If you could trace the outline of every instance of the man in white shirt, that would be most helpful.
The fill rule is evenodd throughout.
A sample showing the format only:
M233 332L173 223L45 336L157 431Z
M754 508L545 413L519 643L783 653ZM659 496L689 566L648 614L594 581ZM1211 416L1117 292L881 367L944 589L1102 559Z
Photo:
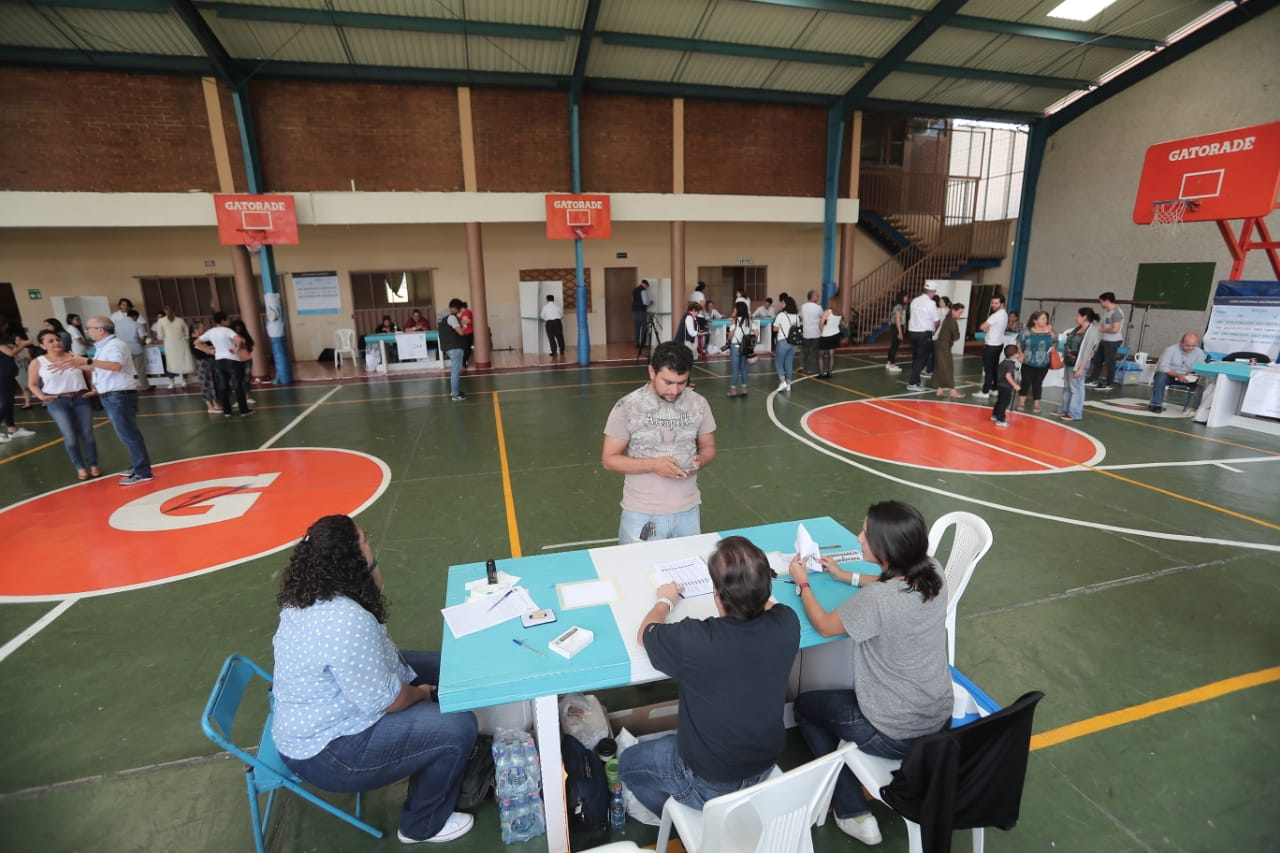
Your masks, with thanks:
M565 355L565 345L563 331L563 312L561 308L555 301L554 295L548 293L545 303L540 312L541 318L544 322L546 335L550 346L550 356Z
M1188 331L1181 339L1179 343L1166 348L1159 360L1153 379L1153 389L1148 409L1156 414L1164 411L1163 403L1166 390L1170 385L1186 389L1190 392L1196 388L1198 377L1194 372L1194 367L1205 361L1205 352L1200 348L1198 336Z
M811 375L818 375L817 349L821 333L821 324L823 309L819 301L820 295L815 289L807 292L806 301L799 309L799 317L802 328L802 341L801 346L802 366L805 372Z
M120 319L112 321L115 328L115 336L128 348L134 368L134 372L137 383L137 390L144 391L150 390L150 384L146 377L145 348L143 342L142 329L137 320L138 312L130 307L127 312ZM129 300L121 300L122 305Z
M121 476L118 484L125 486L151 481L153 477L149 455L142 435L137 426L137 386L132 358L126 344L115 333L115 327L110 319L103 317L90 317L86 324L86 333L95 345L95 357L77 356L70 360L73 367L92 367L92 381L115 432L130 454L131 468Z
M1008 325L1008 315L1005 309L1005 296L998 294L992 297L990 306L991 312L988 318L979 328L985 333L983 356L984 376L982 390L974 394L975 397L986 397L997 392L998 380L997 372L1003 352L1005 331Z
M933 347L933 336L939 324L940 318L935 298L937 287L933 282L926 282L922 293L913 299L909 305L908 336L912 350L912 366L907 391L921 391L925 389L920 385L921 377L928 360L928 355Z
M758 307L753 311L751 316L756 319L769 318L773 318L776 316L772 297L766 297L765 304Z

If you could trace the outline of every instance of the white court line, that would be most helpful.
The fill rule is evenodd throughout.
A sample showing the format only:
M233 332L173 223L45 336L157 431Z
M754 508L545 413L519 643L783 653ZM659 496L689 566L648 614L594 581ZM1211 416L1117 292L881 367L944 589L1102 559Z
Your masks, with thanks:
M855 400L830 404L810 411L803 416L802 423L808 430L808 420L810 416L826 408L845 405L849 403L866 406L951 436L958 439L1011 456L1018 459L1039 465L1048 470L1064 470L1053 464L1022 454L1010 449L989 444L979 438L967 435L909 415L876 405L874 401ZM933 470L956 470L954 469L945 469L903 462L901 464ZM840 446L819 437L816 439L835 447ZM973 473L969 472L956 471L956 473Z
M575 542L558 543L541 546L541 550L550 550L566 548L579 548L585 546L591 546L605 544L617 544L617 537L612 538L591 540L586 540Z
M820 453L879 478L910 488L935 494L955 500L1013 514L1075 526L1162 540L1222 545L1275 552L1280 552L1280 544L1254 543L1235 540L1226 540L1124 527L1064 517L1034 509L1024 509L968 496L963 494L907 480L879 470L836 452L782 424L774 411L774 399L779 392L775 391L769 393L767 399L767 410L769 418L779 430Z
M1217 467L1219 467L1225 470L1235 473L1243 473L1242 469L1235 468L1229 465L1224 464L1220 463L1216 463Z
M1140 463L1092 466L1100 470L1118 470L1150 468L1181 467L1211 465L1221 467L1236 473L1244 473L1237 469L1230 467L1230 465L1263 462L1280 462L1280 455L1274 456L1247 457L1223 459L1210 459L1179 461Z
M0 648L0 660L1 662L54 621L79 600L81 596L74 596L60 600L59 604L14 638ZM265 450L291 430L304 418L339 390L343 386L335 386L332 390L318 401L296 417L284 428L260 446L259 450ZM130 589L158 585L157 583L138 584ZM183 578L191 577L202 572L183 576Z

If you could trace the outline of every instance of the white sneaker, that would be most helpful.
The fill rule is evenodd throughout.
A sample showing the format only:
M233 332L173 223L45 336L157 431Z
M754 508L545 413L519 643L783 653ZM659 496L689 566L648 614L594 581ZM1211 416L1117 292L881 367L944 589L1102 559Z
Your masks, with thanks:
M781 380L778 385L777 390L780 392L789 390L789 385L785 380Z
M930 371L922 371L921 376L924 378L931 378L934 374Z
M836 818L835 821L838 828L846 834L870 846L880 844L883 839L877 822L873 814L869 812L862 816L850 818Z
M18 428L17 430L9 433L10 437L27 437L35 435L35 432L24 428Z
M886 371L894 374L902 372L902 368L896 365L890 364L886 364Z
M916 384L908 384L906 387L909 392L917 392L925 390L923 386Z
M983 392L973 392L971 396L974 398L985 399L989 396L987 392Z
M444 825L434 836L424 839L414 839L407 836L401 831L397 831L398 840L405 844L428 843L442 843L451 841L461 837L471 830L474 824L474 817L470 814L459 812L453 812Z

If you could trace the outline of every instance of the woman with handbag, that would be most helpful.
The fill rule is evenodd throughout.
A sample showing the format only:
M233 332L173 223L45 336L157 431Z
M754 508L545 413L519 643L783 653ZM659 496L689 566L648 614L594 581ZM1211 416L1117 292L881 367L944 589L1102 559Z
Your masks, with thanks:
M1056 354L1056 339L1046 311L1036 311L1031 315L1025 328L1019 333L1017 342L1024 355L1019 395L1024 409L1034 414L1040 413L1043 382L1052 365L1052 356Z
M796 350L802 338L802 330L795 301L792 297L784 293L779 298L781 308L775 320L774 327L776 334L775 357L775 367L779 380L778 391L789 391L793 380L795 356Z
M1069 332L1064 343L1063 360L1064 370L1064 394L1061 406L1054 414L1062 420L1080 421L1083 416L1085 373L1092 359L1101 335L1094 323L1099 319L1097 313L1089 306L1081 306L1076 315L1076 328Z
M964 395L955 390L953 345L962 338L958 320L962 315L965 307L963 303L950 304L949 309L940 324L934 341L935 363L934 383L937 397L962 398Z

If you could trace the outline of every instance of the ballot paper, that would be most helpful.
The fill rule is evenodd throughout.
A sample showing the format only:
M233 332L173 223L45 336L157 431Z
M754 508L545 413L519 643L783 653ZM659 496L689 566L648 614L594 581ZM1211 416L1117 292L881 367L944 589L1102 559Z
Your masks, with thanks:
M692 598L710 594L714 591L707 565L700 555L662 563L655 564L654 569L655 585L659 586L665 583L674 583L681 586L681 597Z
M443 609L442 614L454 637L459 638L497 625L538 609L527 590L522 587L513 587L509 595L495 599L492 595Z
M803 524L798 524L796 537L794 545L796 556L805 563L810 572L821 572L822 568L820 560L820 547L812 538Z

